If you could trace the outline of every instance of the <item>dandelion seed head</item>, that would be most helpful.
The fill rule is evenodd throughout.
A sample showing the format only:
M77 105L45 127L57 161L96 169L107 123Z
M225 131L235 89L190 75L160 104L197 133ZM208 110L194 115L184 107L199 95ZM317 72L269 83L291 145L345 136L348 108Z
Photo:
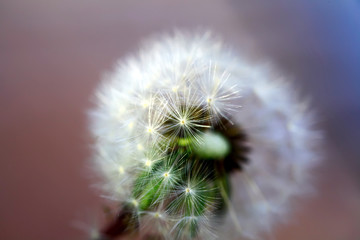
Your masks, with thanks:
M100 184L108 198L131 205L138 210L140 223L146 222L143 231L151 231L169 239L214 239L218 237L222 239L259 238L289 214L293 198L305 195L310 188L311 172L319 158L316 149L319 135L313 128L314 119L308 103L301 100L290 83L268 64L255 64L243 56L229 50L209 33L195 34L176 32L171 36L165 36L151 40L144 44L139 53L118 63L112 72L107 75L95 95L97 107L90 113L91 124L90 128L95 140L94 149L94 169L105 180ZM217 215L220 209L225 213L223 218Z

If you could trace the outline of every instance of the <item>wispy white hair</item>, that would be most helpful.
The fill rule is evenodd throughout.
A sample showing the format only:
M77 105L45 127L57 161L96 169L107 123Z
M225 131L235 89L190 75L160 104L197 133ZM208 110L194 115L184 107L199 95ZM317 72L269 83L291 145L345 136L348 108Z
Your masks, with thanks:
M96 92L96 107L91 113L91 130L96 140L94 147L96 154L94 162L96 171L102 175L104 181L102 186L110 198L123 202L131 201L131 189L139 171L162 159L165 153L155 145L165 140L158 130L164 128L164 123L170 116L180 123L166 128L181 128L181 121L187 121L188 134L196 136L196 127L202 127L203 123L201 119L186 119L186 113L179 109L184 106L207 106L211 113L211 123L216 124L222 117L242 128L248 137L248 145L251 150L248 155L249 163L245 165L243 171L231 175L232 186L229 206L226 216L211 222L222 222L221 227L217 227L216 234L221 239L258 238L260 233L269 231L275 223L288 214L293 197L305 195L309 187L309 175L318 158L313 147L317 144L318 133L311 128L314 121L305 101L300 101L292 85L268 64L255 64L223 46L222 42L212 36L209 32L198 34L176 32L172 35L158 36L144 43L137 55L128 57L118 62L111 73L106 75L102 84Z

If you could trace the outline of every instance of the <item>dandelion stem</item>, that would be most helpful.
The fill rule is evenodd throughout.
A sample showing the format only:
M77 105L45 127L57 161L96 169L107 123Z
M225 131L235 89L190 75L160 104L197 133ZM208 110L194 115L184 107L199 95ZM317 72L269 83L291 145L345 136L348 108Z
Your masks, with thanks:
M133 219L133 211L125 207L121 209L116 218L111 222L101 231L101 235L99 239L95 239L98 240L109 240L128 234L138 227L134 224Z

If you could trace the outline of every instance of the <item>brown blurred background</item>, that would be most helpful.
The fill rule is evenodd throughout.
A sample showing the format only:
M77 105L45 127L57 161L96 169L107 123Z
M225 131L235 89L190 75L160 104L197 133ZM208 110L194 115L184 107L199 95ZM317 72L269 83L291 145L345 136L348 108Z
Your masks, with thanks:
M138 42L152 33L171 31L174 27L193 29L201 26L210 28L223 37L225 41L255 60L270 59L289 76L293 78L301 93L311 98L319 117L319 128L324 130L326 144L323 165L317 170L318 194L303 203L288 224L278 227L273 236L274 240L360 240L360 23L360 2L353 0L316 0L312 1L264 0L259 1L245 0L220 1L210 0L142 0L0 0L0 239L9 240L70 240L84 239L85 234L73 226L76 220L91 223L101 206L102 201L89 186L91 182L86 164L90 156L86 112L91 105L89 99L103 72L110 69L115 60L137 49Z

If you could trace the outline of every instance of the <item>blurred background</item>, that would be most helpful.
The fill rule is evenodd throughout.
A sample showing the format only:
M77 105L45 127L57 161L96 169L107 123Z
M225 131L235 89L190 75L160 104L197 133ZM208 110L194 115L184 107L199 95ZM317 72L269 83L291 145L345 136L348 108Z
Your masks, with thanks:
M88 134L86 112L91 106L90 98L104 71L110 70L115 60L137 50L138 43L151 34L170 31L175 27L194 29L198 27L208 27L221 36L227 43L254 60L271 59L276 66L293 79L302 95L310 97L319 119L318 127L324 131L325 146L324 161L316 172L318 193L302 204L288 223L277 228L272 238L276 240L360 240L360 0L309 0L299 1L277 0L227 0L223 1L207 0L149 0L145 1L127 0L0 0L0 239L9 240L71 240L84 239L85 233L73 226L76 220L92 223L103 202L91 188L87 163L90 156L90 139Z

